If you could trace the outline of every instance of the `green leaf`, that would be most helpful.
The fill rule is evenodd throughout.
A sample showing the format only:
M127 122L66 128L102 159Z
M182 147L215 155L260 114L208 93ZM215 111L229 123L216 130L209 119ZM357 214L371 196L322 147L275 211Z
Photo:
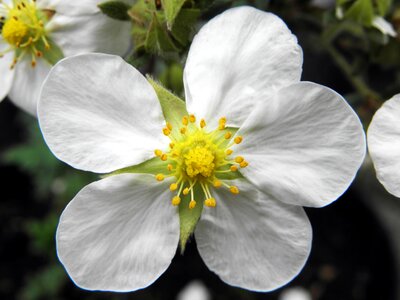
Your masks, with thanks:
M375 1L379 16L385 16L392 4L392 0L377 0Z
M182 123L182 117L188 115L186 108L185 102L171 92L166 89L160 84L153 80L152 78L148 77L148 81L153 87L158 97L163 113L164 117L167 122L171 123L172 126L180 127Z
M179 50L175 45L173 41L166 31L162 26L158 19L157 14L153 13L153 18L148 29L147 35L145 43L145 47L148 52L155 53L172 52L176 52Z
M180 230L180 243L181 253L183 253L185 249L187 243L191 235L192 235L199 220L203 209L203 202L204 194L198 184L194 189L194 198L197 203L193 209L189 209L189 203L191 199L190 194L182 197L181 202L179 206Z
M346 11L345 16L345 18L353 20L366 26L371 26L372 22L374 18L374 9L371 0L358 0Z
M130 10L131 6L124 2L120 1L109 1L98 4L98 6L102 12L104 14L113 19L124 21L126 21L130 20L130 16L128 14L129 9Z
M177 17L176 16L175 22L171 30L171 33L178 42L184 46L190 42L194 28L198 19L201 14L201 11L197 9L182 9Z
M164 10L168 28L170 31L172 27L177 16L186 0L161 0Z

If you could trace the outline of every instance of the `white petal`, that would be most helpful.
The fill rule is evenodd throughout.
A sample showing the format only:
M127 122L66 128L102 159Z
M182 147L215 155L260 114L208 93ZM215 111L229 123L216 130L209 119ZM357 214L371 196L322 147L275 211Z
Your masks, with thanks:
M264 104L259 105L240 130L238 134L243 136L243 142L234 151L243 155L250 165L241 171L246 177L263 191L276 199L290 204L319 207L327 205L338 198L348 188L355 176L364 158L366 149L364 132L361 124L356 114L341 96L332 90L320 85L307 82L303 82L284 88L271 99L264 99Z
M222 280L231 285L255 291L271 291L291 281L302 269L310 253L312 236L312 230L308 219L303 209L297 206L288 205L272 200L249 184L241 184L236 182L240 189L240 194L235 196L225 189L215 191L217 203L217 208L204 208L202 216L196 228L195 235L199 253L210 270L214 271Z
M77 0L73 1L57 0L37 0L37 6L42 9L48 9L55 10L59 14L74 16L80 15L97 13L99 11L98 4L105 2L107 0ZM134 4L136 0L121 0L128 4Z
M130 33L131 27L131 23L114 20L98 11L92 14L72 15L66 15L59 13L54 15L51 21L47 24L46 28L51 32L51 37L62 50L65 57L79 54L93 52L99 52L120 55L126 54L131 44L131 37Z
M43 86L38 111L40 125L45 139L49 147L58 158L76 168L100 173L104 173L140 163L154 156L154 149L167 147L169 139L162 135L162 129L164 122L159 102L153 89L144 77L134 68L125 62L120 57L104 54L87 54L64 59L53 68Z
M77 285L83 288L91 290L132 291L146 287L156 280L168 267L175 253L179 239L179 220L176 208L170 204L170 192L167 185L158 183L153 176L140 174L123 174L109 177L93 183L83 188L69 204L62 214L57 231L57 252L68 273Z
M1 81L0 88L0 102L5 98L11 89L15 73L14 70L11 70L10 67L13 61L14 57L14 53L11 52L6 54L1 58L0 59L0 83ZM3 44L0 45L0 46L0 53L3 49L4 51Z
M377 176L379 180L388 191L395 196L400 197L400 126L399 122L400 118L400 93L384 103L382 107L376 112L368 129L368 144L369 152L373 161Z
M300 80L302 68L302 49L298 46L296 37L291 33L283 21L278 16L249 7L241 7L228 10L213 19L204 26L196 36L191 46L186 64L184 73L186 98L189 112L193 113L200 118L205 118L210 124L215 125L218 118L224 115L228 120L228 125L239 127L251 111L259 98L254 96L271 93L280 88Z
M42 85L51 68L51 65L43 59L37 59L36 66L32 67L30 59L26 58L16 64L15 69L14 81L11 89L9 93L9 99L17 106L36 117L37 113L37 105L41 88Z
M397 35L397 34L392 25L392 24L387 21L382 17L375 17L373 21L372 25L384 34L392 37L396 37Z

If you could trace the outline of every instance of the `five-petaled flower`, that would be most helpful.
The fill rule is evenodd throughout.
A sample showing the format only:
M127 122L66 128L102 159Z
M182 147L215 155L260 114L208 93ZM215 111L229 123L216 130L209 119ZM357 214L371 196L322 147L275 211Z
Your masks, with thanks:
M270 291L287 283L300 272L310 252L312 236L311 226L302 206L322 207L337 199L350 185L365 155L365 137L358 117L341 96L326 87L308 82L300 82L302 67L302 52L296 40L279 17L248 7L229 9L205 25L196 36L188 54L184 75L186 105L171 94L167 95L151 80L152 85L134 68L118 57L101 54L88 54L65 59L54 67L43 86L38 108L39 121L46 143L57 157L75 168L110 175L83 188L63 211L57 231L57 254L77 286L93 290L132 291L148 286L166 270L175 254L179 240L183 248L187 237L182 231L193 213L200 217L193 231L199 252L207 266L228 284L256 291Z
M54 0L0 0L0 78L1 82L0 89L0 102L8 95L12 102L32 115L36 115L38 97L41 86L51 68L56 62L64 57L89 52L101 52L119 55L126 54L130 45L130 22L122 22L114 20L103 15L97 6L99 0L62 1Z
M397 94L389 100L384 103L380 109L375 114L368 129L367 139L369 152L373 162L377 175L378 179L386 189L389 192L397 197L400 197L400 129L399 125L400 111L400 94Z

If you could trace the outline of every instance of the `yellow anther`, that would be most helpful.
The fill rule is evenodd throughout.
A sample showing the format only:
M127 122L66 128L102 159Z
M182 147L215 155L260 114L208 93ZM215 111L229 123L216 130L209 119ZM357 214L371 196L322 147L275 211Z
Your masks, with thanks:
M188 195L190 191L189 188L185 188L182 193L184 194L182 195Z
M175 145L175 144L171 142L169 145L170 148L173 149Z
M199 175L206 177L210 177L213 173L215 166L214 162L215 158L214 154L209 148L197 146L190 149L184 156L184 163L186 168L186 173L189 177L193 178Z
M188 125L189 120L187 116L184 116L182 119L182 124L186 126Z
M238 156L235 158L235 161L236 163L240 163L244 161L244 158L242 156Z
M174 196L176 197L173 197L171 203L173 204L171 205L178 206L180 204L181 200L182 199L178 196Z
M230 186L230 192L233 194L239 194L239 191L238 187L234 186Z
M230 168L230 169L232 172L236 172L238 169L239 168L235 165L232 165Z
M14 46L16 46L22 43L27 35L29 34L29 28L25 23L21 21L16 17L15 18L11 18L4 23L2 30L2 35L5 41Z
M206 126L206 123L204 119L201 119L200 123L200 127L203 128Z
M219 130L224 130L225 128L225 124L221 124L221 122L218 127Z
M157 174L156 176L156 180L159 181L163 181L164 179L164 175L162 174Z
M247 161L243 161L240 163L240 167L243 168L247 167L248 166L248 162Z
M166 155L165 153L161 155L161 159L162 161L166 161L168 157L167 158L167 153Z
M221 130L225 129L226 122L226 118L224 117L223 117L219 119L219 124L218 129Z
M234 143L236 144L240 144L242 142L243 138L240 136L238 136L234 138Z
M228 149L224 152L228 155L231 155L233 152L233 150L229 149Z
M164 129L163 127L163 134L167 136L170 135L171 132L169 128L165 127Z
M170 164L168 164L167 167L168 171L172 171L173 170L173 166Z
M161 157L162 153L163 154L161 150L157 149L155 150L154 151L154 152L157 157Z
M189 209L191 209L195 208L196 204L196 201L195 200L191 200L189 203Z
M224 136L225 139L230 139L232 137L232 133L230 132L226 132Z
M175 191L178 187L178 184L177 183L174 183L170 184L170 189L171 191Z
M217 188L221 187L222 186L222 182L216 179L213 183L213 186Z
M168 122L167 121L166 126L170 131L172 131L172 127L173 128L171 124Z
M180 132L181 134L185 134L187 129L186 127L182 127L181 129L180 127Z
M216 200L213 198L208 198L210 199L206 199L204 202L204 204L208 207L216 207Z
M189 116L189 120L192 124L193 123L196 121L196 118L194 114L190 114Z

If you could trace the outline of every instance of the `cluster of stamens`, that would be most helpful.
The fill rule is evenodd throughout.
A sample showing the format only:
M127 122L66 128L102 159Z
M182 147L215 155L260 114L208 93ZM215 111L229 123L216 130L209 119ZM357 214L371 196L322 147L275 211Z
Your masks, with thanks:
M227 178L228 173L232 173L238 172L239 168L244 168L248 166L248 162L241 156L232 157L233 150L229 148L236 144L240 144L243 139L240 135L233 138L232 130L226 127L226 117L220 118L218 128L209 132L206 129L207 125L204 119L200 119L199 126L196 125L196 117L192 115L182 117L182 126L176 129L168 122L162 132L171 139L168 151L163 152L159 149L154 150L155 155L166 163L165 173L160 173L155 176L158 181L162 181L168 177L173 177L177 180L170 185L170 190L176 194L172 199L172 205L176 206L181 203L181 195L185 196L190 194L189 209L196 207L195 188L200 187L204 195L204 205L211 207L216 207L216 201L211 192L211 188L217 188L226 187L233 194L239 194L239 190L237 186L232 186L225 182L224 178Z
M13 0L13 6L11 6L1 0L0 1L0 16L1 34L3 38L9 45L7 49L0 53L0 58L9 52L14 51L14 59L10 67L12 69L28 52L31 56L31 63L32 67L36 67L36 58L43 57L43 51L50 50L50 44L46 37L47 33L44 27L47 18L43 12L37 9L35 0Z

